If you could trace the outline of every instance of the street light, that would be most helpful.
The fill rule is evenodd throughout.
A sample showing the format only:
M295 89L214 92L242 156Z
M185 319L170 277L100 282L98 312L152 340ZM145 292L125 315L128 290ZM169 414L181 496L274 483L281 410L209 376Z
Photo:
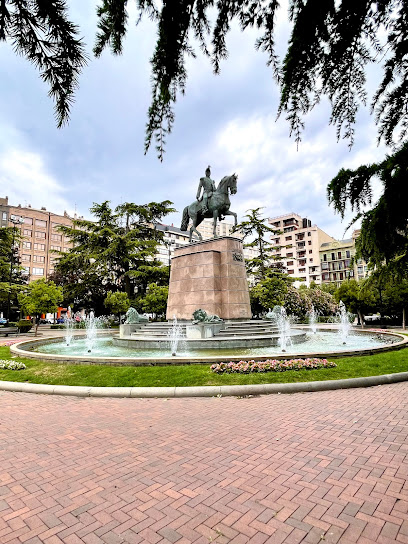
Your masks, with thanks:
M16 225L21 224L25 221L22 217L9 217L9 222L13 223L12 232L12 242L10 256L10 266L9 287L8 291L7 314L7 321L9 321L10 311L10 297L12 278L13 273L14 257L14 249L16 230Z
M171 265L171 249L175 244L175 240L171 239L167 241L166 242L165 246L166 245L168 249L168 255L169 271L169 275L170 277Z

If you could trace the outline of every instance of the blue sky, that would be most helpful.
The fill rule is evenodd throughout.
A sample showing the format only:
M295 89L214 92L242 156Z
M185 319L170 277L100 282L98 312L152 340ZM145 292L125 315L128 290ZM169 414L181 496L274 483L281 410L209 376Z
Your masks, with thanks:
M129 27L122 57L114 57L106 50L100 59L93 58L92 50L96 28L96 6L93 1L69 0L71 17L80 27L91 60L83 72L68 126L57 130L47 87L40 79L34 67L23 58L15 55L9 43L0 42L0 165L0 196L8 195L10 203L42 207L61 214L64 210L86 216L92 203L110 200L113 206L126 201L141 203L170 199L179 212L167 217L165 221L179 226L182 209L194 200L199 180L209 163L212 168L212 176L217 183L224 175L238 173L238 192L231 200L231 208L241 220L247 209L264 205L264 214L271 217L295 211L333 236L341 239L348 221L341 222L327 203L326 186L341 167L350 168L383 158L385 149L376 145L376 129L367 109L362 108L358 116L355 144L350 152L346 141L336 142L335 128L328 126L330 108L324 100L306 119L306 128L299 149L289 137L289 127L284 118L275 122L279 95L265 56L254 49L257 31L242 33L234 26L227 42L231 56L223 63L220 77L213 75L209 60L200 56L188 61L189 74L185 96L177 100L174 131L169 137L164 162L159 162L153 149L144 156L144 133L150 99L150 58L154 50L155 26L146 19L135 29L135 12L130 8ZM286 10L282 8L279 17L277 37L278 53L284 54L288 31ZM369 88L377 75L374 71L369 77Z

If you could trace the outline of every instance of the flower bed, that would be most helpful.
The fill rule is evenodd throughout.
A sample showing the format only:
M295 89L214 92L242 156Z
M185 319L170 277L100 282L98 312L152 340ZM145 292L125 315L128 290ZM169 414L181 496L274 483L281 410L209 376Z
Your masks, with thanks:
M23 370L27 367L24 363L13 361L4 360L0 360L0 369L11 370Z
M258 361L245 361L214 364L211 366L211 370L217 374L230 373L240 373L247 374L255 372L280 372L292 370L294 371L305 370L312 370L326 368L333 368L337 366L334 362L330 362L326 359L312 358L306 359L274 360Z

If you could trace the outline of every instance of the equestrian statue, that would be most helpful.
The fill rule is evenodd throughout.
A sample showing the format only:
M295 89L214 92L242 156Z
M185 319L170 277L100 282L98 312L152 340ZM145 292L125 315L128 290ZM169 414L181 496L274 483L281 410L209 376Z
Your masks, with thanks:
M229 194L236 194L237 190L237 175L226 176L222 178L217 188L215 187L215 183L211 178L211 171L209 165L205 172L205 177L200 178L196 199L191 205L184 208L181 226L181 231L187 231L190 219L192 220L192 225L190 229L190 243L192 239L193 232L196 232L200 240L202 240L202 235L196 228L206 218L213 218L213 234L216 238L216 230L217 220L222 221L226 215L233 215L236 227L237 223L237 214L229 210L230 205Z

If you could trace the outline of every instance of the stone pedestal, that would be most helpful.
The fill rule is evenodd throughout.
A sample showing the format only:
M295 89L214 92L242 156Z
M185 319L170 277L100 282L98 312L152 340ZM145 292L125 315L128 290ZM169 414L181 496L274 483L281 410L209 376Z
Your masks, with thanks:
M186 325L186 339L200 339L211 338L215 335L219 333L225 325L224 322L215 324L209 323L202 323L191 325Z
M171 264L171 270L167 311L167 320L172 319L174 315L181 320L191 320L193 312L200 308L211 314L215 314L225 320L251 320L250 300L241 240L233 237L222 237L214 239L193 243L187 246L176 249Z
M141 323L136 323L138 324L122 324L119 326L119 330L120 338L121 338L125 336L130 336L131 334L132 333L141 328Z

